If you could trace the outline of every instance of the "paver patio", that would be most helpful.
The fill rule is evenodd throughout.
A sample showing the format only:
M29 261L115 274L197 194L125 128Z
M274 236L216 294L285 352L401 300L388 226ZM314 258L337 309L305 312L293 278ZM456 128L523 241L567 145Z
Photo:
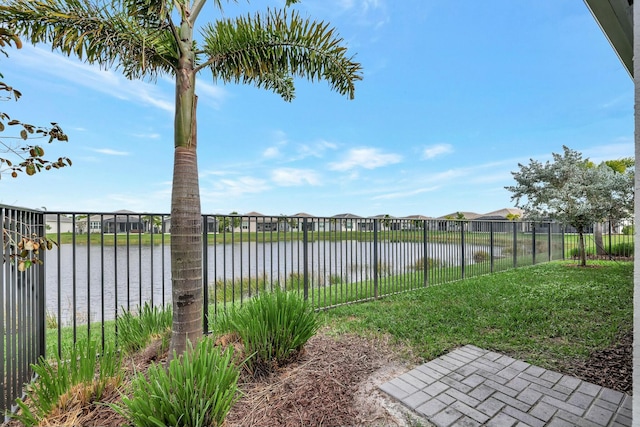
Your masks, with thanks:
M381 385L380 389L399 401L438 427L479 426L516 427L568 427L573 426L596 427L631 427L632 398L627 394L586 382L575 377L548 370L498 353L467 345L422 365L396 378Z

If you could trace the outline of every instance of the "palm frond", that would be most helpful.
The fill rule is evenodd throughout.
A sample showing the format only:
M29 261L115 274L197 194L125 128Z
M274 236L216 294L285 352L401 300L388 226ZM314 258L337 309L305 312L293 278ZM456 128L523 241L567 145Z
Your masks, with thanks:
M170 29L156 19L153 23L142 19L132 19L130 12L135 10L115 9L113 3L87 0L8 0L0 8L0 21L9 29L34 44L49 43L53 50L59 50L68 55L72 54L85 61L107 67L121 68L125 76L129 78L155 77L160 73L173 71L177 62L174 55L177 50L176 43Z
M213 79L225 82L252 83L259 87L273 90L287 100L291 100L293 96L293 77L305 77L312 81L323 79L328 81L330 86L339 93L354 98L355 81L362 79L361 65L348 56L342 40L328 24L303 19L295 12L268 10L265 17L259 15L220 20L203 28L204 52L208 58L200 67L209 66L213 73Z

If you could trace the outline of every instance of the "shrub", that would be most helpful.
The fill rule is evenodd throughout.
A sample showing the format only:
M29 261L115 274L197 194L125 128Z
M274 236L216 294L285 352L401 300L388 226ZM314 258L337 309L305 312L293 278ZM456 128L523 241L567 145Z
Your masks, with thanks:
M428 263L427 267L428 269L437 268L441 266L442 266L442 262L440 260L431 258L427 258L427 263ZM422 257L415 261L411 268L412 268L417 271L422 271L424 268L424 257Z
M611 256L629 257L633 256L634 252L634 242L622 242L617 244L613 245L609 252Z
M340 274L331 274L329 277L329 283L332 285L337 285L342 283L342 278Z
M633 235L634 233L634 226L630 225L627 225L622 228L622 234L625 235Z
M145 303L137 316L129 311L124 311L123 315L117 319L116 323L118 334L119 346L127 353L134 352L146 347L153 338L169 336L171 332L172 320L172 311L171 306L159 307Z
M208 294L209 302L232 302L246 296L251 296L270 288L272 285L268 280L265 274L261 277L252 279L248 278L236 279L232 281L230 280L220 278L215 281L215 283L209 285Z
M76 343L71 349L68 359L61 359L57 357L53 362L41 358L38 364L32 366L34 372L38 377L37 381L27 388L28 405L21 399L16 399L21 412L11 415L28 427L37 425L58 406L62 396L69 392L76 385L82 384L86 387L82 394L88 401L99 401L108 383L116 379L116 384L121 380L120 367L120 358L112 348L107 349L98 357L98 351L99 344L95 341L84 340Z
M581 253L580 248L571 248L569 252L570 257L575 258L581 258ZM586 246L585 251L586 256L593 256L595 253L594 249Z
M58 323L56 315L48 310L47 310L45 314L45 318L46 326L47 329L57 329L58 327Z
M473 259L475 263L479 263L484 262L488 260L490 256L488 252L481 250L479 250L473 253Z
M298 289L302 289L304 286L304 275L300 273L296 272L291 272L289 275L288 281L286 283L284 287L284 289L291 289L289 290Z
M392 275L393 273L393 267L391 264L384 262L378 262L378 273L380 277L387 277Z
M223 351L208 338L204 338L193 349L189 343L187 351L180 357L175 354L167 369L160 364L154 364L149 367L146 375L140 374L133 379L131 386L132 392L131 397L123 396L121 406L112 404L111 407L126 418L135 426L177 426L194 427L223 425L226 416L237 397L239 371L232 361L233 351L229 349Z
M261 375L271 372L278 366L284 365L294 358L310 338L316 333L320 326L320 320L309 304L296 293L287 293L277 289L273 292L263 293L239 308L235 308L230 311L227 319L229 327L238 334L242 340L247 355L246 368L255 375Z

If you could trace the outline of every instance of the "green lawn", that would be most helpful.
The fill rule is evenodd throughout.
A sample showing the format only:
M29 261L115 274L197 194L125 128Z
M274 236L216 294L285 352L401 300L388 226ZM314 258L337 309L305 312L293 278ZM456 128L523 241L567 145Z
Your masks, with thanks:
M337 331L351 332L356 331L363 334L388 334L398 343L409 346L415 355L424 360L433 359L459 346L470 344L490 350L504 352L542 366L552 368L567 359L585 357L593 350L605 348L613 344L619 335L631 331L633 322L633 263L591 262L589 268L578 268L564 262L553 262L445 284L433 286L371 302L339 307L325 313L327 323Z
M413 354L423 360L430 360L459 346L472 344L482 348L503 352L551 369L576 358L584 358L593 350L605 348L615 343L617 336L632 331L633 315L633 263L590 261L588 268L579 268L568 262L553 262L442 284L436 284L369 302L341 306L321 312L327 323L336 333L347 332L389 336L401 346L410 346ZM365 286L360 283L360 289L351 289L339 292L334 290L326 303L339 304L341 298L352 301ZM57 353L57 329L48 329L47 334L47 355ZM72 328L62 328L61 335L64 349L68 348L73 338ZM105 342L114 340L114 322L106 322L104 329ZM91 339L102 340L102 326L95 323L91 325ZM76 330L77 338L87 335L87 325L82 325ZM215 329L215 318L210 304L210 329ZM399 289L406 289L405 283Z

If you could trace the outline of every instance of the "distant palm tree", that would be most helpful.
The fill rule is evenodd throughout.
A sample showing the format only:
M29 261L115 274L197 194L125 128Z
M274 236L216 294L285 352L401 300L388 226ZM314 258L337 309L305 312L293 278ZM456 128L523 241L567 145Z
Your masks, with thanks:
M294 11L272 9L263 14L234 18L222 18L201 28L202 41L195 40L196 22L207 0L5 0L0 7L0 22L33 43L50 43L53 49L105 67L116 66L130 79L155 78L162 73L175 77L174 160L171 212L172 241L171 252L173 323L170 354L184 352L188 340L197 341L202 335L203 301L201 229L202 225L197 163L196 74L207 67L212 73L214 81L254 84L258 87L272 90L290 102L294 97L294 77L305 77L313 81L325 78L334 90L353 99L356 81L361 79L361 66L348 56L342 40L328 24L303 19ZM212 5L221 13L223 0L211 0ZM284 0L287 7L298 0Z

